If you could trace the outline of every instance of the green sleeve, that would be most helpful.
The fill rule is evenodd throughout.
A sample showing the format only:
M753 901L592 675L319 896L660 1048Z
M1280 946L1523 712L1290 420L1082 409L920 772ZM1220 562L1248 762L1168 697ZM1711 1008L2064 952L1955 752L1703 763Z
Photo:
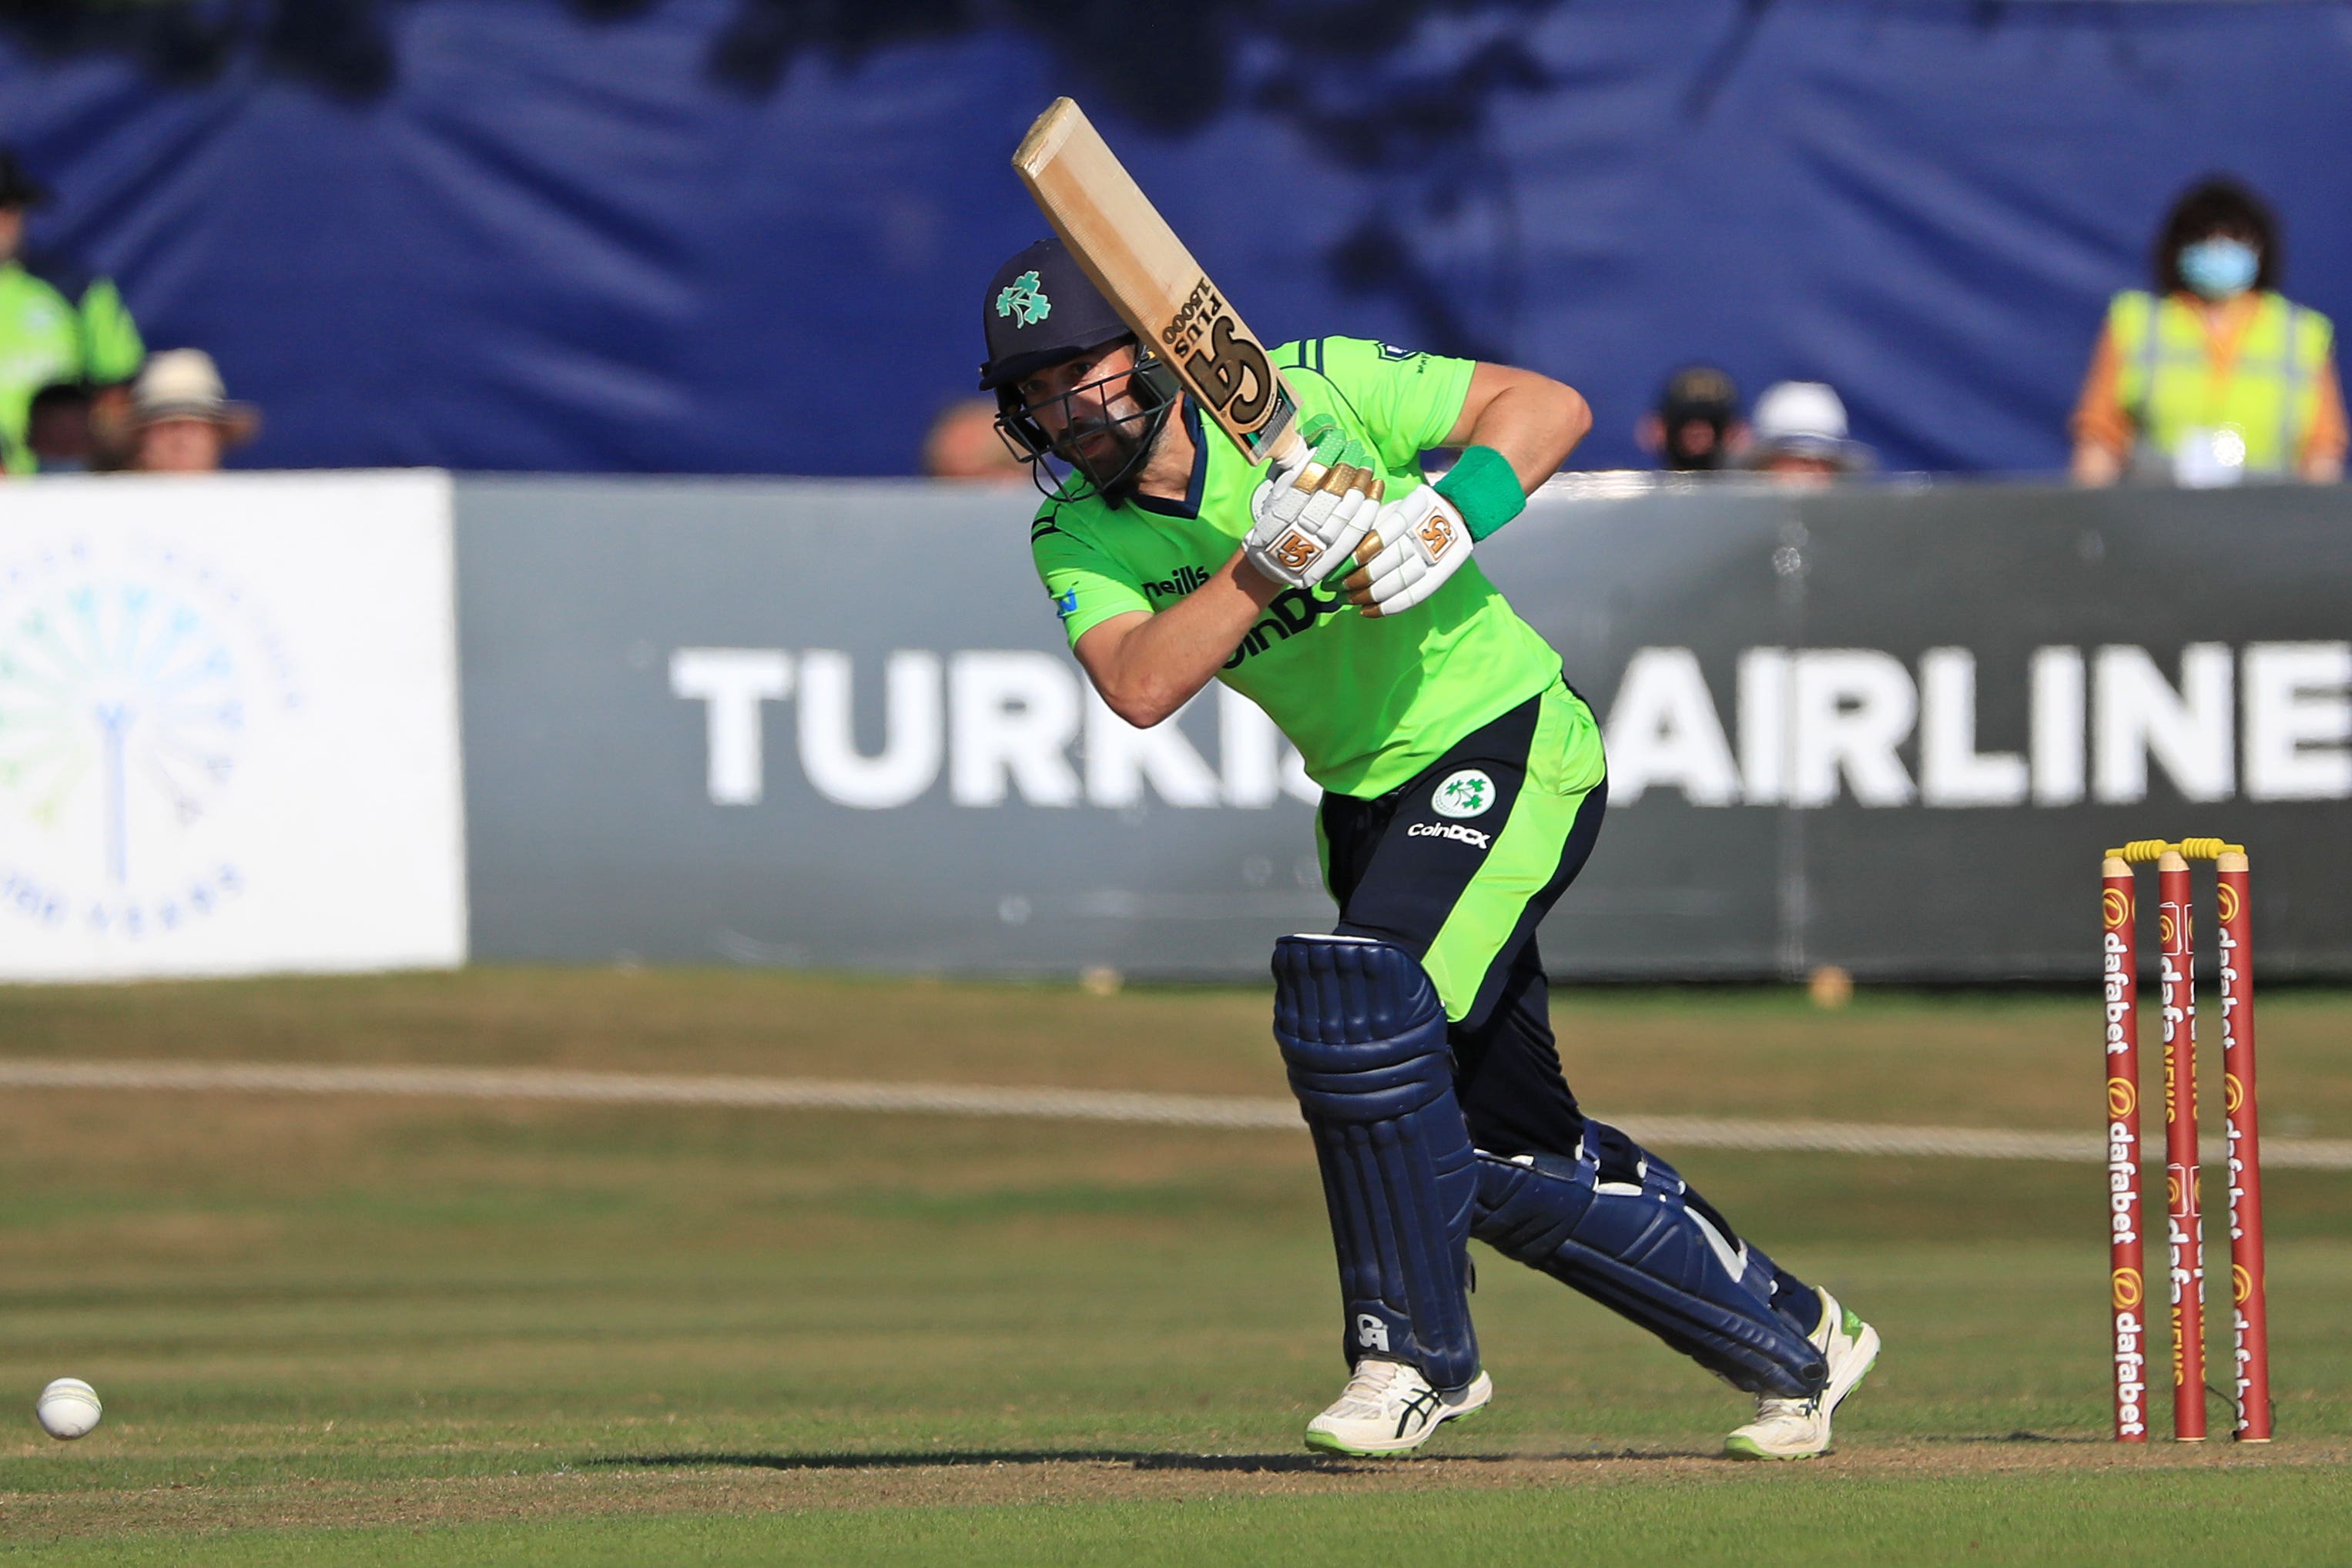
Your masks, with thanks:
M137 374L146 353L138 330L114 283L101 278L91 283L83 294L79 307L84 377L91 383L103 385L129 381Z
M1055 524L1050 509L1033 523L1031 541L1034 563L1072 647L1086 632L1117 616L1152 607L1137 580L1090 542Z
M1303 345L1305 368L1320 372L1342 395L1364 422L1384 463L1395 469L1411 467L1422 452L1443 446L1461 415L1475 362L1399 349L1368 340L1329 336Z

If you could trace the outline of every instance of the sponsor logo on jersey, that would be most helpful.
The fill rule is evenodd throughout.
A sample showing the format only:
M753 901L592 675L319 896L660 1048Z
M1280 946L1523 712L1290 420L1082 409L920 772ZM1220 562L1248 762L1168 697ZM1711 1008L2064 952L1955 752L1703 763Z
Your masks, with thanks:
M1348 605L1345 598L1336 592L1325 595L1316 590L1293 588L1286 590L1268 604L1267 612L1247 633L1223 668L1231 670L1268 648L1316 626L1322 616L1337 614Z
M1066 620L1077 610L1077 590L1073 588L1052 597L1057 618Z
M1140 584L1142 590L1149 597L1181 597L1198 589L1209 581L1210 574L1201 567L1188 564L1179 566L1170 578Z
M1481 850L1488 848L1491 843L1491 835L1464 826L1456 823L1432 824L1428 823L1415 823L1407 829L1407 837L1438 837L1468 844Z
M1432 796L1432 807L1441 816L1454 819L1474 817L1486 812L1493 805L1496 792L1491 777L1478 769L1465 769L1452 773L1437 785Z

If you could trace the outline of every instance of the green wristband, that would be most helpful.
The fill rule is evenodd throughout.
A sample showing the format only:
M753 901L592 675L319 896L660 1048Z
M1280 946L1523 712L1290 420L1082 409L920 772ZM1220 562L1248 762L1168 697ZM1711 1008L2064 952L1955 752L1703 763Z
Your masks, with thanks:
M1464 448L1454 467L1433 488L1459 511L1474 541L1483 541L1519 514L1526 507L1526 497L1508 461L1496 449L1482 445Z

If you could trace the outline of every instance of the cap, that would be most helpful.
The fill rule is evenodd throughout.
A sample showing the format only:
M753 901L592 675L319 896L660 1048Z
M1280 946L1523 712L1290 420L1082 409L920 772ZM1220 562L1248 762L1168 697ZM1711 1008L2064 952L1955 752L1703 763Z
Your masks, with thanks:
M983 391L1003 387L1038 369L1133 334L1057 238L1045 238L1024 248L997 270L984 297L982 322L988 358L981 368L979 385Z
M1738 416L1738 405L1737 387L1729 374L1713 365L1693 364L1675 373L1664 386L1655 407L1659 416L1669 427L1685 421L1702 418L1720 426Z

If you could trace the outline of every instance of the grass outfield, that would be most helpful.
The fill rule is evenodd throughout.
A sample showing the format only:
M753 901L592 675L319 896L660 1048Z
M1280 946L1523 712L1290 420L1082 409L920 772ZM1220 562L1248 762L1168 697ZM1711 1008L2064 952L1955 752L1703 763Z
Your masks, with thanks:
M1304 1135L903 1116L247 1095L16 1090L0 1100L0 1398L25 1402L0 1447L0 1555L107 1564L480 1562L1491 1563L1512 1557L1706 1563L2337 1563L2352 1532L2352 1173L2269 1173L2276 1445L2107 1444L2101 1173L2093 1165L1664 1151L1759 1241L1870 1315L1888 1349L1840 1423L1840 1453L1809 1466L1736 1467L1711 1458L1743 1402L1603 1310L1482 1249L1478 1321L1497 1401L1412 1461L1382 1466L1310 1458L1298 1432L1340 1382L1326 1224ZM860 982L754 973L490 970L455 975L0 991L0 1054L40 1058L469 1063L1281 1094L1259 994ZM2100 1077L2090 1003L2051 995L1865 995L1834 1015L1779 991L1580 994L1559 1007L1572 1079L1594 1110L2080 1131L2097 1112ZM2262 1003L2263 1105L2274 1137L2352 1137L2352 995L2281 991ZM52 1444L28 1420L32 1393L58 1374L87 1376L108 1400L107 1423L81 1443ZM2210 1353L2228 1366L2225 1310Z

